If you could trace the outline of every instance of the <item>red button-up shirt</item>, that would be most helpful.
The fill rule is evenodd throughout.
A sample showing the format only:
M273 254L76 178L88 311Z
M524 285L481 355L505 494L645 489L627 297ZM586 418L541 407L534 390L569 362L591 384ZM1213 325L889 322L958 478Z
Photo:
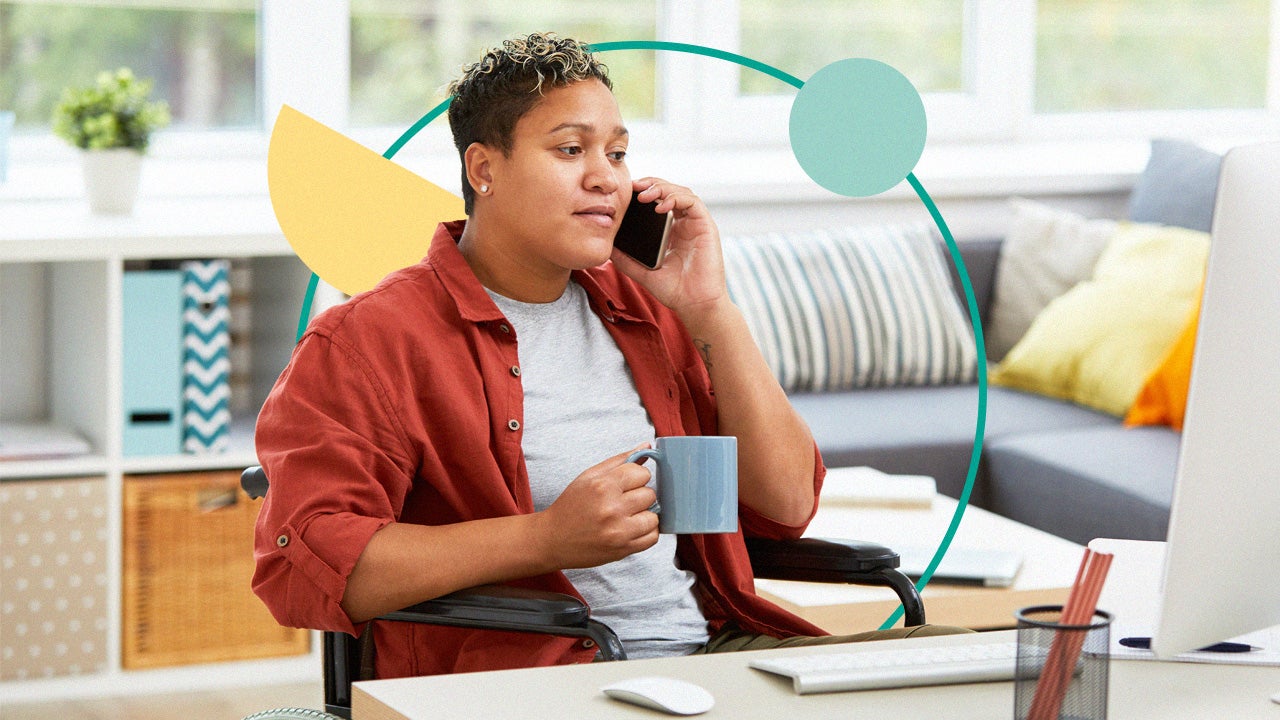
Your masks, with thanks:
M374 289L322 314L312 322L259 414L256 436L258 457L272 483L257 524L253 589L281 623L289 626L360 633L340 606L351 570L373 533L392 522L440 525L534 511L521 445L523 416L516 333L482 287L455 245L464 225L461 221L440 225L423 262L391 274ZM608 265L572 273L623 354L658 436L717 433L716 407L707 372L682 323L647 292ZM596 651L575 639L376 621L374 628L379 678L591 661ZM739 534L680 535L677 549L680 566L698 575L697 593L713 632L731 620L747 631L779 636L824 634L822 630L758 597L741 533L778 539L799 537L805 527L785 526L741 505ZM556 572L510 583L578 596L563 573ZM825 472L815 447L815 497ZM423 564L450 561L445 557L422 557Z

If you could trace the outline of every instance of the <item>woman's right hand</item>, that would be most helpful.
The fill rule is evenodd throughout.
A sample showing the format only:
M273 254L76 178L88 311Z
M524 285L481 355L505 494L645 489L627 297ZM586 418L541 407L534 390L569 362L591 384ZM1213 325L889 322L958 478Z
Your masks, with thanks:
M658 541L658 516L649 510L656 500L656 493L647 484L651 477L650 470L642 465L626 461L631 452L649 447L647 443L614 456L585 470L570 483L552 505L540 513L546 551L559 569L593 567L618 560L653 546Z

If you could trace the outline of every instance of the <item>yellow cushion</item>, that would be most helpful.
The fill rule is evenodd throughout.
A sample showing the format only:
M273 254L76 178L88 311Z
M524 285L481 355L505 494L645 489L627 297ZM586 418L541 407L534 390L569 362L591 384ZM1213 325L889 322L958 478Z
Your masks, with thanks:
M1203 280L1209 241L1208 234L1183 228L1121 222L1096 264L1093 276L1055 299L1039 314L1026 334L989 374L992 383L1075 402L1123 417L1151 373L1184 327Z
M1186 325L1160 364L1147 379L1124 420L1126 426L1149 425L1168 425L1176 430L1181 430L1184 418L1199 317L1200 305L1197 301Z

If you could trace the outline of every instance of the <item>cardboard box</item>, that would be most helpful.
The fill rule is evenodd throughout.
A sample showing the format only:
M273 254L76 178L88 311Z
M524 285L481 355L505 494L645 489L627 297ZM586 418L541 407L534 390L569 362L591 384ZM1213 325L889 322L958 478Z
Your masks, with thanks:
M0 680L22 680L99 673L107 667L107 550L106 483L103 477L9 481L0 483L0 586L4 589L0 605Z

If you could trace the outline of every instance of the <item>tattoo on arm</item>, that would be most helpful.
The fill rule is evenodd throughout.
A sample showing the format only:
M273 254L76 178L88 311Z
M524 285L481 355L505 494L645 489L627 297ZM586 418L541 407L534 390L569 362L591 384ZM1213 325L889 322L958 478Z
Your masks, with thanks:
M693 341L698 351L701 355L704 361L705 366L709 369L713 366L710 357L711 344L699 338L694 338Z

